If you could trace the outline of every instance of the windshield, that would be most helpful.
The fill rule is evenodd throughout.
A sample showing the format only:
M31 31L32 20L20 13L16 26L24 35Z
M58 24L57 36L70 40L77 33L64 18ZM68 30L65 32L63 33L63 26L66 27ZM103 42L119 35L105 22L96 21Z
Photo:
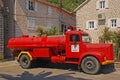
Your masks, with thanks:
M90 43L91 41L90 36L87 34L82 34L82 41L86 43Z

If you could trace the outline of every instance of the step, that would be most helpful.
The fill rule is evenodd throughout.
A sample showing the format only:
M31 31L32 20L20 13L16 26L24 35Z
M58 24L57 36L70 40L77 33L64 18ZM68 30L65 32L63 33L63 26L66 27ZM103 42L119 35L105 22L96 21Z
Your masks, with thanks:
M78 64L78 62L68 61L67 61L64 63L71 64Z

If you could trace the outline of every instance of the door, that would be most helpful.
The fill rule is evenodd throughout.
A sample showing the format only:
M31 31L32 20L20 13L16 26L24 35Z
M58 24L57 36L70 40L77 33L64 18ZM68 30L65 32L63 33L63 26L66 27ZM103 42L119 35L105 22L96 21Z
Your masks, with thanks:
M78 34L71 34L66 38L68 38L66 44L66 57L71 58L79 58L80 52L80 35Z

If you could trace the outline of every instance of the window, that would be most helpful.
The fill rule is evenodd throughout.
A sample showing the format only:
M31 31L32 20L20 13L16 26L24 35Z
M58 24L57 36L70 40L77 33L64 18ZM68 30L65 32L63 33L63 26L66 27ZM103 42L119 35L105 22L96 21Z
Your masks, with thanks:
M98 25L105 25L105 21L106 23L105 19L103 20L98 20Z
M99 5L100 7L101 8L105 8L105 1L100 1Z
M94 28L94 21L90 21L89 24L89 28L92 29Z
M37 7L36 5L37 5L35 1L36 0L27 0L26 3L26 8L31 11L35 11Z
M61 32L65 32L66 30L66 25L65 24L61 24Z
M108 27L113 28L115 28L120 27L120 18L110 18L108 21Z
M34 30L35 28L35 19L33 18L28 18L28 29L30 29Z
M87 34L82 34L82 41L86 43L90 43L91 41L91 39L89 35Z
M51 21L48 21L47 24L47 29L51 29L52 28L52 24Z
M79 42L80 40L79 35L77 34L74 34L70 35L70 41L73 42Z
M48 7L48 15L52 15L52 8L50 7Z
M117 19L111 19L111 26L112 28L117 27Z
M108 8L108 0L98 0L97 3L97 7L95 8L100 9L104 9Z
M96 22L98 21L95 20L88 20L86 23L86 29L91 29L92 30L97 28Z

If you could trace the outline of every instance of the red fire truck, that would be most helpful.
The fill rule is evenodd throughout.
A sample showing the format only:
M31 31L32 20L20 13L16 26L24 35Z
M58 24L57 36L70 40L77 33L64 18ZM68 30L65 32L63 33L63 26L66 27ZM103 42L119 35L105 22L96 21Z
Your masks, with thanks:
M27 35L25 35L21 37L15 38L11 38L8 42L7 47L14 51L13 52L13 53L15 57L17 57L19 63L22 68L28 68L33 67L33 65L35 62L42 65L42 63L46 64L47 61L49 61L53 63L60 63L71 64L75 64L86 73L90 74L94 74L98 73L101 68L102 64L103 65L113 64L114 63L114 59L113 48L112 44L101 44L91 43L90 37L89 37L88 33L85 32L81 30L78 31L68 31L64 34L66 35L56 36L44 36L38 37L32 36L34 37L30 37ZM40 60L39 61L39 62L36 61Z

